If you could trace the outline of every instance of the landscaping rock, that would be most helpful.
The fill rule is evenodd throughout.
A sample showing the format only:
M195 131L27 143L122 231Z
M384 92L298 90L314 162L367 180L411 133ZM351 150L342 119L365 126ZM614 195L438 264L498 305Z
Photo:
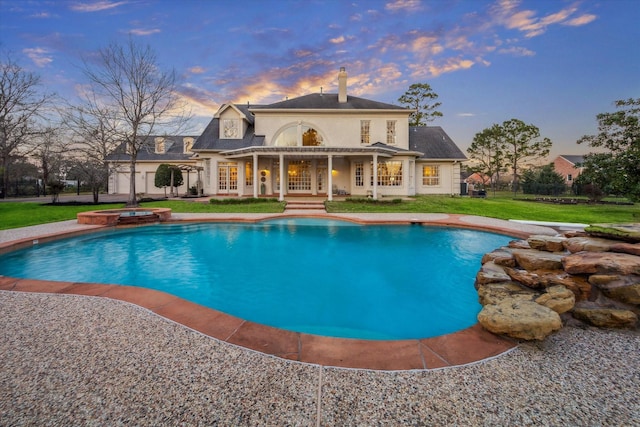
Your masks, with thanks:
M634 327L638 320L638 318L636 314L629 310L610 308L588 308L583 307L579 308L575 308L573 312L573 316L578 319L586 322L594 326L613 328L621 328Z
M622 243L616 243L611 246L610 250L613 252L624 253L633 255L640 256L640 244Z
M621 253L601 252L581 252L566 256L562 260L563 269L570 274L619 274L623 275L634 274L640 275L640 257L628 254Z
M610 238L614 240L622 240L634 243L636 242L640 242L640 223L633 223L631 224L594 224L585 228L585 230L588 234L600 237Z
M516 263L511 251L506 248L500 248L484 255L481 261L482 265L488 262L493 262L498 265L502 266L515 267Z
M504 271L512 280L520 283L532 289L542 289L546 288L546 284L542 278L536 272L532 272L525 270L521 269L517 269L505 267Z
M581 236L579 237L574 237L566 239L563 243L564 248L570 252L575 253L584 251L597 252L605 252L610 250L611 246L617 242L605 239L586 236Z
M514 257L519 266L529 271L544 270L553 270L562 269L562 259L565 254L544 252L531 249L527 250L519 249L515 249L513 252Z
M527 241L532 249L543 251L552 252L561 252L565 250L563 243L567 238L559 236L535 235L528 238Z
M538 295L538 293L532 290L523 287L513 282L503 282L501 283L490 283L478 288L479 301L481 305L486 306L484 305L498 304L506 299L511 299L527 301L533 301Z
M588 282L596 286L602 291L605 296L614 300L629 304L640 305L640 276L634 275L623 276L615 275L591 275Z
M575 297L574 293L565 287L560 285L548 287L547 292L535 299L535 302L553 310L559 314L567 312L573 309L575 304Z
M478 320L481 325L488 330L493 333L506 335L514 338L528 340L542 340L552 333L558 330L562 327L562 323L559 314L552 310L546 307L531 301L523 301L515 299L507 299L497 304L492 304L484 306L482 310L478 315Z
M514 249L531 249L530 245L529 244L526 240L515 240L509 242L508 247Z
M504 268L495 264L494 262L490 261L482 265L481 269L476 276L475 285L477 290L479 286L490 283L503 282L510 281L510 277L505 273Z

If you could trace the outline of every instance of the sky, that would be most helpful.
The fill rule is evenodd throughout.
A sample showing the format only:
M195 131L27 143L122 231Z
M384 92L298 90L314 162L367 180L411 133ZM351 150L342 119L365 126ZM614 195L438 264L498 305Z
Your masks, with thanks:
M542 136L554 142L549 161L559 154L586 154L590 148L575 143L582 135L597 133L596 114L614 111L614 100L640 97L640 1L634 0L307 0L94 0L0 0L0 48L10 53L21 66L42 76L43 88L73 102L86 80L82 73L82 60L112 42L126 43L129 37L155 51L162 69L175 70L179 78L178 92L193 112L192 135L202 131L220 105L228 102L264 104L317 92L336 93L340 66L348 72L348 94L394 104L412 83L428 83L440 98L442 116L429 124L442 126L464 152L476 134L491 125L515 118L538 127Z

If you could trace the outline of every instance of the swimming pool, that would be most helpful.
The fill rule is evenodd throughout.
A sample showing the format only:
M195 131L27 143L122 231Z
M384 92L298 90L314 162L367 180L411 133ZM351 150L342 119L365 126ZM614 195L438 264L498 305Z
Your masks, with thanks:
M248 320L285 329L328 336L373 339L398 339L423 338L450 333L474 325L480 307L473 284L482 254L508 242L509 237L479 231L409 225L364 226L342 221L305 219L282 219L252 224L234 223L161 224L129 229L111 230L41 245L0 256L0 273L7 276L51 280L124 284L157 289Z

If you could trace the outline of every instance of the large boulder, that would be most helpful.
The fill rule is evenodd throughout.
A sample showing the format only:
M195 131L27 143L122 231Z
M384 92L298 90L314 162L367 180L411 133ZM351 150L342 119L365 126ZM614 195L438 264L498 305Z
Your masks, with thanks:
M610 250L613 252L625 253L633 255L640 256L640 244L636 243L637 244L625 243L616 243L612 245Z
M567 312L573 309L575 304L575 294L564 286L557 285L548 288L547 291L534 300L535 302L553 310L559 314Z
M484 264L488 262L493 262L498 265L502 266L515 267L516 263L511 252L508 248L500 248L486 254L482 257L481 263Z
M557 253L544 252L531 249L532 250L514 249L513 254L519 266L529 271L542 270L553 270L562 269L562 259L565 254Z
M561 252L565 250L563 243L567 238L560 236L534 235L528 238L527 241L532 249L543 251L552 252Z
M605 239L586 236L578 236L566 239L563 243L565 249L572 253L583 252L581 251L600 252L604 252L609 251L612 245L617 242Z
M610 224L594 224L585 228L585 230L588 234L600 237L610 238L616 240L622 240L630 242L640 242L640 223L616 224L608 223Z
M539 294L533 290L527 289L513 282L502 282L500 283L490 283L478 288L479 301L482 306L486 305L497 304L506 299L511 299L529 301L533 301Z
M597 287L602 291L604 295L614 300L629 304L640 305L640 276L636 275L621 276L619 275L591 275L588 282Z
M578 319L597 327L618 328L634 327L638 320L638 318L636 314L629 310L610 308L605 308L599 307L597 308L583 307L573 309L573 316Z
M552 333L558 330L562 327L562 323L559 314L552 310L544 306L531 301L525 301L514 299L506 299L497 304L485 305L478 315L478 322L486 329L493 333L506 335L514 338L526 340L542 340Z
M562 260L562 264L566 272L570 274L615 274L626 275L633 274L640 275L640 257L633 255L622 253L600 252L580 252L566 256Z
M482 265L481 270L477 273L475 285L477 290L480 285L486 285L484 284L510 281L510 277L506 274L503 267L496 265L494 262L490 261Z

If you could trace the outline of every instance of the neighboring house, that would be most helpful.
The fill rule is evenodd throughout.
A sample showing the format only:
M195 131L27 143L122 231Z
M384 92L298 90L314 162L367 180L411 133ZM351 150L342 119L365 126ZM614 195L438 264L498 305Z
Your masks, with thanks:
M329 201L336 195L366 196L376 198L383 196L398 197L420 194L460 194L460 164L467 158L441 127L409 127L409 116L412 110L399 106L347 95L347 74L343 67L338 74L338 94L318 93L303 96L267 105L253 105L225 104L221 106L202 134L196 140L191 149L194 154L192 158L202 170L202 191L208 195L251 196L272 196L283 200L285 196L303 195L326 197Z
M563 177L567 186L571 186L575 180L583 171L583 167L575 165L582 164L584 161L584 157L580 155L560 155L553 162L555 171Z
M136 160L136 193L159 194L164 193L164 189L155 187L155 174L159 165L164 163L180 167L183 175L183 185L177 188L177 194L182 195L187 193L189 187L202 188L201 176L197 168L197 163L191 150L197 136L148 136L141 145ZM112 172L109 178L109 194L128 194L130 186L130 156L124 153L124 143L114 153L107 157L112 167Z

